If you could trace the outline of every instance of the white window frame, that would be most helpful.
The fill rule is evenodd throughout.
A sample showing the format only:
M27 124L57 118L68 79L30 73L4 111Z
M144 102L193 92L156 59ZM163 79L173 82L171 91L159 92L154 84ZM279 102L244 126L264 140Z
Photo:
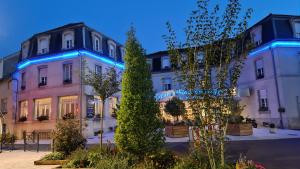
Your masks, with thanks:
M163 56L161 59L161 68L163 69L167 69L171 68L171 66L170 57L168 56Z
M73 68L73 64L71 63L64 63L63 66L63 80L64 82L67 81L67 80L72 82L72 76L73 72L72 74Z
M62 49L70 49L74 48L74 38L75 40L74 35L74 31L72 30L66 30L68 31L64 31L62 35ZM71 35L71 39L67 39L68 35Z
M252 43L256 46L257 46L261 45L262 41L262 26L260 25L258 27L257 25L254 29L253 28L250 32Z
M26 59L28 57L29 51L30 42L28 41L27 41L23 43L22 46L22 59Z
M267 91L266 89L262 89L257 91L259 104L259 109L264 108L267 110L269 109L268 102Z
M256 79L260 79L264 78L265 74L264 69L264 62L262 58L260 59L255 60L255 69ZM259 62L261 62L261 66L258 65Z
M102 37L99 33L95 32L92 32L93 49L95 51L103 53L101 52L103 52ZM98 39L98 50L97 47L97 43L96 43L97 41Z
M168 77L164 77L166 78L162 78L162 90L165 91L172 90L172 78ZM168 82L170 83L167 83Z
M48 119L50 119L51 115L51 107L52 99L50 98L44 98L40 99L35 99L34 102L34 117L36 120L39 116L43 115L48 116Z
M39 86L46 86L47 85L48 77L48 67L46 66L40 66L42 67L38 67L38 82ZM46 72L44 76L42 76L41 71L43 69L45 69L45 73ZM43 85L40 85L41 84Z
M51 35L46 35L38 37L38 54L45 54L49 52L50 36ZM42 40L45 40L46 46L47 47L43 47L42 44Z
M26 100L24 100L20 102L20 112L19 117L28 117L28 101Z
M65 114L69 113L73 113L71 114L76 115L78 112L79 107L78 96L63 96L59 98L59 118L62 118Z
M109 57L116 58L116 43L110 40L108 40L108 49Z

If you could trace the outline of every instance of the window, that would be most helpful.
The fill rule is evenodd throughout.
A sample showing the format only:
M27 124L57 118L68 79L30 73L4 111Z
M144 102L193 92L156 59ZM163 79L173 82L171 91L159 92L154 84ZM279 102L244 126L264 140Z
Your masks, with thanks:
M108 41L109 55L111 57L115 58L116 56L116 46L114 42L110 41Z
M262 42L262 28L261 26L257 26L257 27L253 29L250 33L252 41L252 42L255 46L259 46Z
M30 42L28 41L22 44L22 59L23 59L27 58L29 50L29 46Z
M62 47L64 49L72 49L74 46L74 32L72 31L67 31L63 33L62 44L63 44Z
M294 30L295 38L300 38L300 19L299 21L295 21L294 24Z
M66 96L64 97L60 97L59 100L59 116L61 119L64 115L68 114L71 114L76 115L78 111L78 96Z
M39 37L38 40L38 54L44 54L49 52L49 44L50 36L42 36L44 37Z
M41 116L47 116L49 119L51 112L51 98L46 98L42 99L36 99L35 102L35 117L34 115L35 119L36 119Z
M267 91L265 90L258 90L258 94L259 106L259 111L268 111L268 106Z
M28 101L21 101L20 104L20 117L19 115L20 119L22 117L28 117Z
M22 72L21 75L21 90L25 90L26 86L26 76L25 72Z
M256 79L260 79L264 78L264 74L263 61L262 59L258 59L260 60L256 60L255 63L256 75Z
M164 91L171 90L172 86L172 79L170 78L163 78L162 81L162 90Z
M43 86L47 85L47 67L45 66L41 67L39 69L39 86Z
M93 43L93 49L98 52L102 52L102 39L101 35L95 32L92 33Z
M1 98L1 106L0 104L1 108L0 110L1 112L2 113L7 113L8 112L7 109L7 98L3 98L2 100Z
M95 101L95 112L96 118L100 118L100 117L102 110L102 102L99 96L96 96L94 97Z
M63 83L65 84L72 83L72 63L67 63L69 64L63 64Z
M169 56L164 56L166 57L162 57L162 69L169 69L170 67L170 60Z
M95 65L95 74L100 75L102 74L102 67L98 65Z

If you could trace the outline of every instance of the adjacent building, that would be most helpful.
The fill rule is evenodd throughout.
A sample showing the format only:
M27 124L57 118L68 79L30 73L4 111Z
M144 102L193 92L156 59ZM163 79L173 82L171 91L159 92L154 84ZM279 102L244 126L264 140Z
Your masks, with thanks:
M300 88L298 87L300 83L300 16L280 15L271 14L266 17L248 29L247 33L249 34L255 47L249 54L246 60L245 64L238 82L238 91L240 104L245 106L242 116L251 118L255 118L260 125L264 122L270 123L274 123L279 127L281 126L285 128L300 129ZM152 77L154 89L156 93L157 100L163 102L171 97L176 96L180 97L182 94L182 86L176 77L176 73L171 70L170 58L167 51L161 51L147 55L147 60L152 72Z

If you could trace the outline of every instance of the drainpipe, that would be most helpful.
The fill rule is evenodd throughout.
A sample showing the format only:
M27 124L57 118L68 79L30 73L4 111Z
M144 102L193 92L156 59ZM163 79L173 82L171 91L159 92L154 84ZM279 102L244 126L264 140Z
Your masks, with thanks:
M272 62L274 77L275 82L276 94L277 98L278 106L278 112L280 116L280 128L284 128L283 121L282 113L283 112L279 111L279 108L281 108L281 103L279 93L278 83L277 72L276 68L275 61L274 51L272 47L269 48L272 56Z

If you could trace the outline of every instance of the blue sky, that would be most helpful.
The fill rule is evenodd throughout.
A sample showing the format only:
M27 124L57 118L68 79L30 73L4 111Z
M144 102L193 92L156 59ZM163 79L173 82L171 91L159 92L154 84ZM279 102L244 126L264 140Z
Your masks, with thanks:
M92 0L0 0L0 56L4 56L19 50L21 42L27 39L34 34L40 32L73 22L84 22L88 25L122 43L126 41L126 32L132 22L137 30L137 35L144 48L149 53L161 50L165 50L165 44L162 37L166 32L165 22L169 21L174 25L175 29L178 33L179 37L183 37L182 31L189 13L194 9L196 0ZM249 25L251 25L255 23L270 13L283 14L300 15L300 0L241 0L244 9L249 8L254 8L254 13ZM217 2L225 6L225 0L212 0L212 2Z

